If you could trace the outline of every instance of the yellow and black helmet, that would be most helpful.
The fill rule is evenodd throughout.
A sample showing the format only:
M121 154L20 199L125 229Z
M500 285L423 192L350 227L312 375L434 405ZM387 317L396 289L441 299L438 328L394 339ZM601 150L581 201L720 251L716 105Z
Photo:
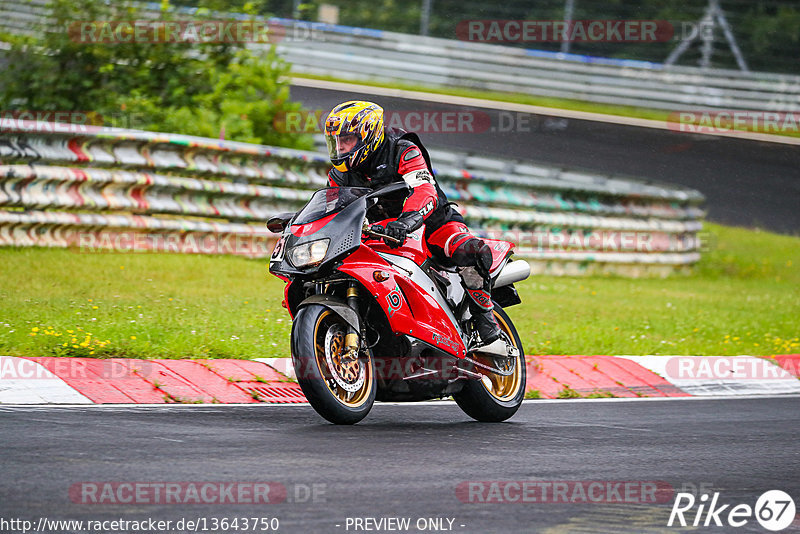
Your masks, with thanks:
M384 130L383 109L374 103L363 101L349 101L335 106L325 121L325 138L331 162L336 169L342 172L354 170L380 148L384 140Z

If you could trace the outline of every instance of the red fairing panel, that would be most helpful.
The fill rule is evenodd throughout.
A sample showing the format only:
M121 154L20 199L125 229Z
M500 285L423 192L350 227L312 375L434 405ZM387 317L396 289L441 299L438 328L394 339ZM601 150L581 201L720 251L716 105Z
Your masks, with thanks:
M513 243L500 240L486 239L482 239L486 245L490 247L493 259L492 265L489 271L493 274L502 264L507 257L510 256L515 246Z
M466 351L463 342L447 316L436 300L409 278L400 275L397 279L400 287L407 299L412 312L413 318L411 335L448 353L461 358L466 357Z
M279 276L279 278L283 279L285 283L283 306L288 312L291 319L294 320L294 315L292 312L291 306L289 306L289 291L292 284L289 280L283 277Z
M369 290L386 315L393 332L409 335L437 347L446 352L458 357L463 357L466 351L460 337L439 304L419 286L397 270L376 253L366 246L362 247L345 259L344 264L339 267L340 271L356 278ZM375 270L381 270L389 274L389 278L383 282L376 282L372 276Z
M311 234L316 232L329 223L339 212L333 213L316 221L302 225L294 225L290 226L290 230L293 235L300 237Z

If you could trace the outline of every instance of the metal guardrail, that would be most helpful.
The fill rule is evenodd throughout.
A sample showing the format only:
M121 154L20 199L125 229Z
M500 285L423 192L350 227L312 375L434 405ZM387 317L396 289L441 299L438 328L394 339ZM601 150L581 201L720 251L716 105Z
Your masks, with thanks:
M345 64L348 79L387 81L426 86L459 87L502 92L513 92L610 104L669 110L702 110L707 109L780 111L787 112L800 110L800 76L752 73L724 70L703 70L689 67L637 66L618 66L535 56L515 48L385 32L379 36L357 35L335 31L318 31L319 40L278 43L278 52L293 65L293 72L341 77Z
M82 250L159 250L175 252L240 254L259 258L268 255L274 238L262 223L274 212L298 209L316 188L326 186L329 161L317 153L188 136L85 126L27 122L14 129L0 126L0 245L76 247ZM515 241L519 254L530 259L536 272L575 274L610 270L624 274L664 274L689 267L699 259L702 196L695 191L612 176L603 176L532 164L432 150L437 180L477 234Z
M608 104L668 110L690 110L711 109L791 112L800 111L800 76L664 65L655 63L552 53L490 44L469 42L334 25L314 24L312 33L308 31L308 23L284 19L269 19L274 23L286 26L288 35L304 35L308 38L283 40L277 44L278 53L293 64L293 73L340 76L345 72L348 79L406 83L425 86L459 87L572 99ZM5 0L0 6L0 28L16 32L30 32L33 24L47 21L46 10L47 0ZM160 4L144 3L147 16L159 17ZM178 15L191 20L195 12L193 8L175 8ZM228 18L249 19L249 15L225 14Z

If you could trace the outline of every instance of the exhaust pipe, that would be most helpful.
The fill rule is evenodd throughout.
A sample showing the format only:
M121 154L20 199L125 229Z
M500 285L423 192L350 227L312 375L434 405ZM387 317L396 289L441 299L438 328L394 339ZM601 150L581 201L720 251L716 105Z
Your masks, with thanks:
M531 268L527 261L523 260L512 260L505 265L497 277L493 287L500 287L518 282L526 279L530 274Z

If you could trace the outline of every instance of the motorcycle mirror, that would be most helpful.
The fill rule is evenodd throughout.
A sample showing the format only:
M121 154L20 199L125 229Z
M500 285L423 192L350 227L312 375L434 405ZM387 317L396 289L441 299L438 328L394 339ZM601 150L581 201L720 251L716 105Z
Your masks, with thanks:
M295 214L294 212L285 212L279 214L272 217L268 220L267 225L268 230L274 233L282 233L285 229L288 224Z

